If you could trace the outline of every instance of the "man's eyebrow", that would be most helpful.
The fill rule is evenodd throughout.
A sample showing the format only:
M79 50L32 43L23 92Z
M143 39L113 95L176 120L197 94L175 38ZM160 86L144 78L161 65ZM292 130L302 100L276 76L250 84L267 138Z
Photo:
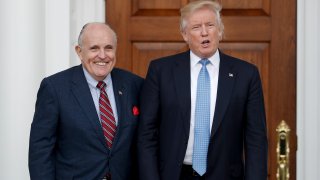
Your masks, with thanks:
M105 48L112 49L114 48L114 45L108 44L105 46Z
M91 49L94 49L99 47L97 45L93 45L88 47Z

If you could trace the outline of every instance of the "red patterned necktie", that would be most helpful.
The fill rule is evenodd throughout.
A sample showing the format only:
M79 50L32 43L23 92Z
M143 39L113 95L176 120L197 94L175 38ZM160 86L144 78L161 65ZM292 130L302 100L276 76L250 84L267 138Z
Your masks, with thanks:
M106 139L107 146L111 149L116 129L116 124L115 120L111 106L110 102L106 93L105 88L106 84L102 81L99 81L96 87L100 89L100 91L99 106L101 123L102 125L104 135Z

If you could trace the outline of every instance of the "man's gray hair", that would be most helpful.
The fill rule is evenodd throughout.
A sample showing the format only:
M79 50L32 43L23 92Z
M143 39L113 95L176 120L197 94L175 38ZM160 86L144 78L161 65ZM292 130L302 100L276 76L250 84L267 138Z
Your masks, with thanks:
M109 24L101 22L92 22L85 24L82 28L78 37L78 44L81 48L82 44L83 38L83 35L86 29L89 25L96 24L102 24L107 26L111 31L113 35L115 42L116 44L117 42L117 36L115 32L110 26Z

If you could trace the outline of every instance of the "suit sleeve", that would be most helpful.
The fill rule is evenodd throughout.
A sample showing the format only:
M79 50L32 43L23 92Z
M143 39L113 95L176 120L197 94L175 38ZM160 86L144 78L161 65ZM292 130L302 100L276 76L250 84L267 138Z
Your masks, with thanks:
M155 66L151 62L141 93L141 101L140 99L141 112L140 121L138 131L138 154L139 176L139 180L159 180L158 157L158 129L159 121L158 117L159 107L159 78Z
M59 119L57 98L55 96L54 90L50 84L48 79L44 79L41 83L37 96L37 99L35 108L35 112L33 120L31 127L29 147L29 167L30 177L32 180L55 179L55 155L54 151L56 142L56 132L58 117Z
M246 111L246 116L245 139L245 180L267 180L267 151L268 147L266 132L266 122L263 97L262 88L260 77L257 68L254 68L253 74L251 80L248 95Z

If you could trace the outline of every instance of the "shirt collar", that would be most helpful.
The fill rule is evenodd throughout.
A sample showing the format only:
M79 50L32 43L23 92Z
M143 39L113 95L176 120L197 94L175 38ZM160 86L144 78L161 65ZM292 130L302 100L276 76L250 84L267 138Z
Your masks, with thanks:
M214 67L219 67L220 59L219 50L217 49L216 53L212 56L208 58L207 58ZM198 62L202 59L196 55L190 50L190 57L191 67L193 67L198 64Z
M85 66L82 66L84 74L88 84L89 84L89 86L96 88L97 88L98 81L94 79L84 67ZM104 80L102 80L106 83L107 87L106 85L107 88L110 84L111 82L111 77L110 72Z

